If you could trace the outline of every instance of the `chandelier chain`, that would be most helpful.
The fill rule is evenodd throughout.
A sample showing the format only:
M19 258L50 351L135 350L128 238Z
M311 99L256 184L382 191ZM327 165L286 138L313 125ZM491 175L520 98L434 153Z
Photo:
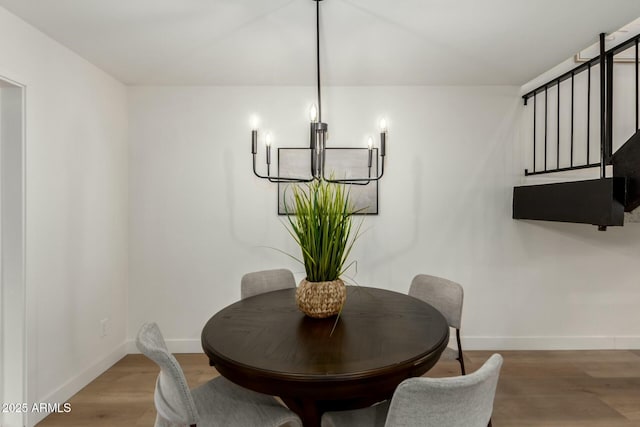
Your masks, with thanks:
M322 116L321 93L321 88L320 65L320 34L319 27L320 23L319 10L319 5L320 1L316 0L316 52L317 74L317 84L318 116L319 122L322 122Z

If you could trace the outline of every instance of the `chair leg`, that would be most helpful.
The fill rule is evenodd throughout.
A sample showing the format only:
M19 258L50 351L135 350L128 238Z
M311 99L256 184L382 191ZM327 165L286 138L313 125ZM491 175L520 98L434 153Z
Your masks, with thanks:
M462 375L466 375L466 371L465 370L463 354L461 346L460 334L460 330L456 328L456 335L458 350L458 356L457 360L459 361L461 367L461 371Z

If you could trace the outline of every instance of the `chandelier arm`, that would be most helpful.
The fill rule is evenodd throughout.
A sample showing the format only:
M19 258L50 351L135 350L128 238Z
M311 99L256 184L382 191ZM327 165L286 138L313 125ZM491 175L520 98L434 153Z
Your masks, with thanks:
M345 185L350 185L365 186L369 184L371 182L356 182L348 180L333 180L327 179L326 181L330 183L340 184Z
M305 183L312 182L315 178L304 179L294 178L269 177L267 177L268 180L273 183Z
M377 177L361 178L336 179L329 178L325 175L324 164L322 170L322 179L328 182L341 184L362 185L368 185L372 181L378 181L383 177L384 173L384 162L385 156L380 155L381 163L380 173Z
M310 177L312 178L295 178L283 177L267 175L262 175L257 172L256 167L256 156L257 155L253 154L253 172L255 176L262 179L266 179L270 182L275 183L305 183L313 181L316 178Z

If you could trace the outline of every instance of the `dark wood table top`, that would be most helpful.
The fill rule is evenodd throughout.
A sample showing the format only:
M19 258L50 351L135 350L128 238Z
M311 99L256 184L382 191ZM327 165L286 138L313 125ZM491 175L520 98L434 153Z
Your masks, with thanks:
M259 392L280 396L291 409L300 414L306 427L319 425L321 413L327 410L348 409L366 406L391 397L396 386L404 379L421 375L433 366L448 343L449 329L446 320L436 309L420 300L403 294L381 289L362 287L348 287L347 301L339 319L311 319L297 309L295 302L295 288L261 294L235 303L223 309L209 320L202 331L202 344L205 352L221 374L240 385Z

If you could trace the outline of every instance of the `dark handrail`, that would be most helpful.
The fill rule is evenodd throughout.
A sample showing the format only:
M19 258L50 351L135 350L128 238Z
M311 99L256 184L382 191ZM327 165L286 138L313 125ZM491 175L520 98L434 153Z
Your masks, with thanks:
M599 57L595 57L585 62L542 85L531 91L522 96L525 105L527 105L527 100L535 95L543 92L547 89L556 85L568 79L573 75L577 74L588 69L599 62Z
M566 80L572 78L570 77L586 70L592 66L600 63L600 56L597 56L585 62L580 64L572 69L530 91L522 96L522 97L526 106L528 99L544 91L544 90L554 86ZM626 41L604 52L607 55L615 55L633 46L638 41L640 41L640 33Z

